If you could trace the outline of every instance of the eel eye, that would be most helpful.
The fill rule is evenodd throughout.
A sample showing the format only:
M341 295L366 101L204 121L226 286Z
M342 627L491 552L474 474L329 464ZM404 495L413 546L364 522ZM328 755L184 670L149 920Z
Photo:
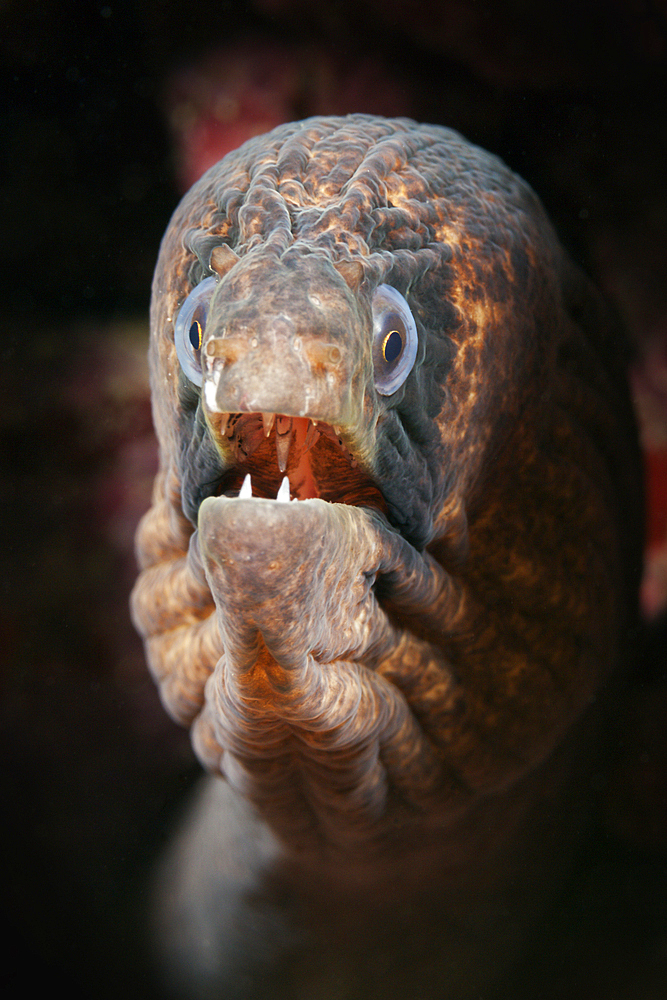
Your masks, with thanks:
M412 368L417 355L418 337L415 322L406 299L394 287L385 284L378 286L374 294L372 304L373 314L373 345L372 350L376 390L383 395L391 395L402 385Z
M183 303L178 313L174 328L174 338L179 362L184 373L194 384L201 386L203 382L200 356L209 304L218 280L214 275L203 280L192 290Z

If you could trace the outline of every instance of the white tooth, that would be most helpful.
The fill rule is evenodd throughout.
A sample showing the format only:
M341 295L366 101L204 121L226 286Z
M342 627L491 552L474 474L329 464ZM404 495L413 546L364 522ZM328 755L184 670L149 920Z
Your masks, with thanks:
M261 413L264 431L265 436L268 437L270 434L274 423L275 417L275 413L265 412Z
M276 449L278 465L281 472L285 472L287 466L292 435L292 424L290 418L285 432L281 432L280 423L276 424Z
M309 424L303 447L304 452L307 452L316 442L320 438L320 433L316 428L315 422L311 421Z
M220 373L216 372L211 379L206 380L204 387L204 392L206 404L208 411L214 413L221 412L218 407L216 399Z
M277 494L276 499L279 502L290 502L290 487L289 480L286 475L283 479L280 487Z
M244 480L239 493L239 498L245 499L252 497L251 476L250 474L247 474Z

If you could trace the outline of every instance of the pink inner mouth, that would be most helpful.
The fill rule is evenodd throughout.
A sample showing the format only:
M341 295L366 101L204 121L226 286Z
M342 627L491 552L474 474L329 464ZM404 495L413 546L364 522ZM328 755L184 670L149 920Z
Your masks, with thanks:
M234 458L234 465L223 477L221 493L236 496L246 475L251 474L253 495L275 499L283 477L288 476L292 498L301 500L316 498L359 506L372 506L386 513L386 505L380 491L366 474L360 470L355 460L343 443L337 429L328 424L313 421L306 417L292 417L279 414L251 413L211 414L211 427L218 440L224 439Z

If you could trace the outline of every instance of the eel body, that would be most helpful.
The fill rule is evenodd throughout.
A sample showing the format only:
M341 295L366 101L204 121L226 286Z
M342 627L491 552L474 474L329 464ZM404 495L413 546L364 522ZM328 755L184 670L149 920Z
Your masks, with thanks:
M300 996L293 975L274 981L267 970L283 963L300 918L313 932L319 965L352 970L338 996L462 996L475 977L470 940L493 939L492 952L512 951L517 917L532 913L540 858L551 868L561 819L580 743L581 720L620 661L634 612L641 555L639 464L625 377L624 342L601 299L561 247L534 192L501 162L445 128L363 116L290 123L245 144L206 173L180 203L164 236L153 284L150 357L152 398L161 459L152 504L137 533L140 576L133 593L133 615L167 711L190 729L198 758L219 780L209 871L219 890L210 921L218 924L214 978L224 996ZM408 958L392 966L382 924L424 958L414 939L421 906L431 935L459 942L441 982L432 965ZM393 971L383 976L365 960L374 948ZM280 886L265 909L248 895L271 896L268 885Z

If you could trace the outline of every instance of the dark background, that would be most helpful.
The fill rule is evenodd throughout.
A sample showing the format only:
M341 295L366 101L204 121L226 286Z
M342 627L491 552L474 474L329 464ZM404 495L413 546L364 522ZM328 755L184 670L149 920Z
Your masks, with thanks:
M148 874L198 770L186 735L170 722L160 706L126 611L133 578L132 531L148 502L155 463L144 357L150 280L161 235L189 174L184 116L206 118L206 97L197 104L197 68L210 79L212 65L233 66L235 75L212 86L240 98L235 126L250 133L265 119L344 111L398 113L451 126L502 157L537 189L565 242L616 304L637 350L638 394L647 370L658 371L642 422L648 449L659 457L667 439L667 376L661 367L667 338L667 27L663 1L533 3L529 0L420 2L260 0L250 3L139 0L122 3L5 2L0 5L0 193L2 297L0 301L2 501L1 747L7 956L0 966L11 996L45 980L75 996L159 996L145 959L143 933ZM623 788L610 781L606 846L614 875L602 877L582 921L604 962L575 957L583 997L650 999L667 996L667 917L651 886L665 887L664 716L654 706L667 707L660 666L632 702L615 772L627 779ZM665 596L658 582L644 603L654 614ZM220 125L222 145L238 134ZM665 537L659 522L652 541Z

